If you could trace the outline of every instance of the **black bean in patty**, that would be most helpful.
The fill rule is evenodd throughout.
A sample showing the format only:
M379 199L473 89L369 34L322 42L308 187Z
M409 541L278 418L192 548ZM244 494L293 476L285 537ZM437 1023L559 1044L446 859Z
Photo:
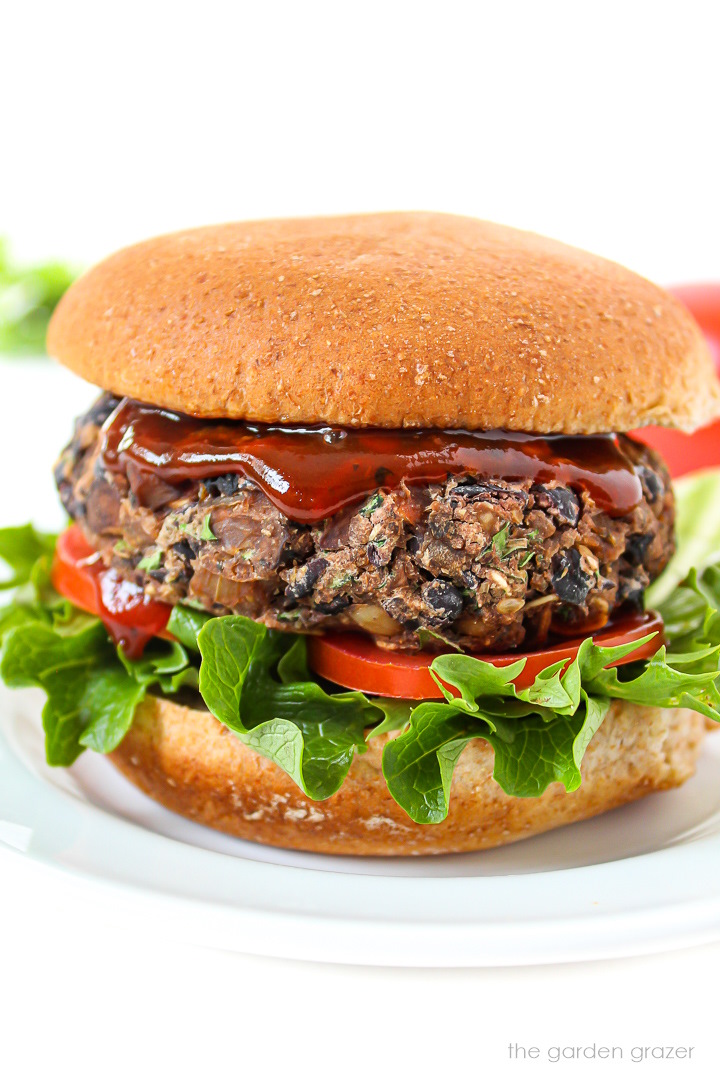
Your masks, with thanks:
M555 487L547 487L543 485L538 485L531 489L537 506L550 512L559 522L575 526L579 520L580 512L580 504L577 496L570 488L561 486Z
M421 589L422 599L430 610L433 625L445 625L456 620L462 612L463 606L463 597L461 591L448 582L441 580L434 580L423 585Z
M285 594L292 599L298 600L309 595L315 584L329 564L325 558L317 558L308 563L297 572L291 584L286 587Z
M584 572L581 567L581 555L574 547L554 558L551 579L553 589L557 596L565 603L577 606L584 604L594 580L592 576Z

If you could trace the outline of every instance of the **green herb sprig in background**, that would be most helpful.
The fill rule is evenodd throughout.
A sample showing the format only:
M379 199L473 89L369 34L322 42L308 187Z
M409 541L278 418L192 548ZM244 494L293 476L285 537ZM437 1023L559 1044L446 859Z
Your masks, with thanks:
M77 275L76 271L63 263L52 261L32 266L20 266L12 261L7 240L0 237L0 353L15 355L43 355L45 351L45 337L49 320L60 299Z

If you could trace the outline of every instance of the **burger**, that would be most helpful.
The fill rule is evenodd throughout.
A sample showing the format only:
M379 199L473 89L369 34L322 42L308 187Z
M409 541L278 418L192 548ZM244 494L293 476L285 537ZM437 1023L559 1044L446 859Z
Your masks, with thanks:
M48 696L43 715L48 762L68 766L85 748L104 754L141 790L178 814L239 837L290 848L341 854L413 855L485 849L576 821L683 782L694 770L707 720L719 720L717 566L679 567L675 546L676 496L663 460L632 431L654 424L692 430L720 414L720 388L702 333L680 302L616 264L535 235L459 216L408 213L229 224L163 236L121 251L85 274L65 294L49 326L48 352L102 391L76 427L54 470L60 497L72 523L55 539L26 526L1 533L0 552L13 570L14 596L0 617L2 676L10 686L39 685Z

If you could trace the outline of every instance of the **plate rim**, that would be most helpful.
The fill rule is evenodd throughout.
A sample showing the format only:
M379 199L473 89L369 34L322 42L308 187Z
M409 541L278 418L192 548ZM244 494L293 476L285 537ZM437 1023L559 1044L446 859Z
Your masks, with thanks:
M350 873L331 867L300 867L207 849L180 838L168 836L47 782L18 752L6 730L5 709L0 713L0 846L70 880L75 889L96 891L123 916L151 916L159 932L172 931L195 944L292 959L395 966L510 966L592 960L664 951L720 939L720 835L703 830L704 823L687 830L662 848L613 861L523 874L521 890L513 873L440 877ZM204 885L244 886L243 897L177 889L171 877L182 877L182 867L210 875ZM135 851L134 876L119 861L114 873L97 853L118 840L117 851ZM701 889L686 864L699 859L704 866ZM66 828L73 843L52 842L53 831ZM153 881L146 868L160 859L164 874ZM11 838L13 828L31 837L27 845ZM277 900L286 896L299 897L294 906ZM52 823L47 820L47 806L53 807Z

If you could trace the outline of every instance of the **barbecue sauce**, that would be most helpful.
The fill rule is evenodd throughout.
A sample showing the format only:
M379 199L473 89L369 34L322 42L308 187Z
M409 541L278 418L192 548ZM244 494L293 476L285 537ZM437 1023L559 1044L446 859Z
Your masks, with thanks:
M102 568L96 578L97 608L101 619L115 643L122 646L129 659L139 659L150 640L165 630L171 610L170 606L148 598L140 585L121 578L113 568Z
M481 432L423 429L359 429L324 426L300 427L198 419L123 399L103 427L102 464L109 471L152 480L175 486L234 472L253 482L288 519L302 523L316 523L367 497L378 488L392 489L401 484L444 482L450 475L546 484L555 481L590 495L599 509L615 516L627 516L642 499L641 483L614 435L570 436L539 436L503 431Z

